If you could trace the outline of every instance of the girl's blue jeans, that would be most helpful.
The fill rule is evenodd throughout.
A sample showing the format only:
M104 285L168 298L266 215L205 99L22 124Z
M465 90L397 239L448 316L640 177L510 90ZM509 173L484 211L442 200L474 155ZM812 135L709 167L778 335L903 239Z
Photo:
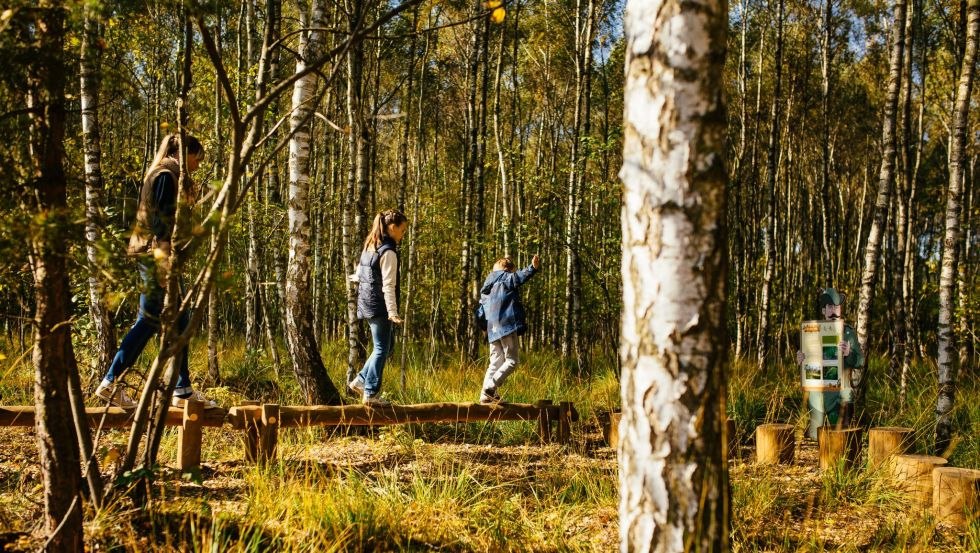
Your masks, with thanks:
M394 343L393 324L386 316L368 319L373 342L373 351L366 361L359 375L364 382L364 393L368 396L375 396L380 390L385 364L393 349Z
M165 292L155 278L155 263L151 260L141 261L138 266L144 285L144 292L140 295L138 316L136 321L124 337L103 381L113 382L124 374L136 361L148 342L160 329L160 315L162 311ZM179 375L174 394L183 395L191 393L192 387L188 369L188 351L186 345L176 356L175 360L178 364ZM178 316L178 330L183 333L189 323L189 312L185 311Z

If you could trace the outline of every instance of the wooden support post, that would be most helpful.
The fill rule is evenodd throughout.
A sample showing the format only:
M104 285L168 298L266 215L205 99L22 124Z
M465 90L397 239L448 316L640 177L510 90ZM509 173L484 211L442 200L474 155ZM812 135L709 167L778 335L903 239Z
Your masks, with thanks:
M931 506L933 501L933 480L932 473L934 468L941 467L947 465L947 460L941 457L925 455L912 455L904 454L892 456L889 462L892 477L897 485L908 497L913 507L922 508L927 508Z
M869 430L868 460L870 467L875 468L879 467L893 455L906 453L911 446L913 429L904 427L877 427Z
M572 405L571 402L564 401L559 403L558 437L559 444L569 444L571 440Z
M202 422L204 411L204 403L196 400L185 401L182 424L178 431L178 467L182 473L199 471L201 460L202 430Z
M730 418L726 418L725 430L728 449L728 455L727 459L739 459L739 441L736 434L736 425L734 420Z
M276 449L278 438L278 431L280 424L280 408L278 404L262 404L259 432L258 461L264 463L274 460L276 456Z
M604 418L603 423L603 429L604 439L611 448L616 449L618 448L619 436L619 426L621 418L621 412L609 412L607 418Z
M253 409L242 411L244 434L245 460L248 463L256 463L259 457L259 427L261 424L261 412ZM243 406L258 406L258 401L244 401Z
M794 427L789 424L772 423L759 425L756 430L757 464L792 464L795 453L795 438Z
M541 443L551 443L551 419L549 407L553 404L551 400L539 400L535 405L539 410L538 420L539 424L538 433Z
M980 517L980 470L952 467L937 467L932 471L933 493L933 513L938 521L947 522L964 529Z
M825 470L834 466L840 459L844 459L847 468L853 467L857 461L861 447L861 439L862 429L857 427L838 430L824 426L819 429L818 436L819 460L820 468Z

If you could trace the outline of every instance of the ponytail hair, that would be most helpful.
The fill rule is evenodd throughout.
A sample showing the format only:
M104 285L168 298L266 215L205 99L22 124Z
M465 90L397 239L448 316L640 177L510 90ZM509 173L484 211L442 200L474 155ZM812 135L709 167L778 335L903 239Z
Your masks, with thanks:
M147 175L163 161L166 157L177 157L180 147L180 139L178 134L171 133L163 137L152 162L148 167ZM187 153L203 157L204 149L200 141L195 137L191 135L185 135L186 139Z
M378 213L374 219L369 233L364 243L363 249L366 250L370 247L377 249L383 240L388 237L387 229L389 225L399 226L408 221L407 217L400 211L396 209L388 209Z

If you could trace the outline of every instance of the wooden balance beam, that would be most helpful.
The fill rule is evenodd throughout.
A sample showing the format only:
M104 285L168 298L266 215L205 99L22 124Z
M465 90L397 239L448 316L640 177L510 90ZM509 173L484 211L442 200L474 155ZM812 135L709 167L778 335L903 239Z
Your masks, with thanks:
M379 426L439 422L457 423L472 422L490 422L506 420L537 421L539 438L544 444L552 441L552 422L558 422L557 442L564 443L570 441L571 423L580 419L571 402L565 402L555 405L549 400L541 400L535 404L502 403L498 404L458 403L440 403L405 405L395 404L383 407L373 407L365 405L314 406L245 405L232 407L228 413L228 421L233 427L245 429L245 459L250 462L263 462L274 459L279 428L318 426Z
M264 462L275 458L279 428L315 426L378 426L434 422L490 422L506 420L537 421L539 438L544 443L552 442L552 423L557 423L557 441L564 444L570 441L571 423L579 420L579 415L570 401L554 405L551 400L541 400L534 404L505 403L495 404L463 403L439 403L372 407L364 405L326 406L281 406L273 404L235 406L226 411L222 409L204 409L202 402L188 401L184 409L170 407L166 420L166 426L178 426L178 466L184 472L200 469L202 428L228 426L245 431L245 459L251 462ZM112 407L86 408L90 425L94 427L114 428L130 426L135 411ZM34 407L0 407L0 426L33 426L35 422Z

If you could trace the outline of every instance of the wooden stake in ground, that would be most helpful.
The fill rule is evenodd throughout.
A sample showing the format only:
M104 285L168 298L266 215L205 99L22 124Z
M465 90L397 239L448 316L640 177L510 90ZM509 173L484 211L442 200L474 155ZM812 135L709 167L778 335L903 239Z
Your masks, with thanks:
M947 460L941 457L925 455L897 455L891 458L890 464L892 477L897 485L904 491L914 507L929 507L933 500L933 482L932 475L933 469L946 465Z
M772 423L759 425L756 430L757 464L791 464L794 458L795 450L795 438L794 427L789 424Z
M869 467L876 468L886 461L893 455L906 453L911 445L913 429L904 427L880 427L870 429L869 434L868 455Z
M938 467L932 471L933 501L933 513L938 521L948 522L961 528L967 528L970 523L980 517L980 470L952 467Z

